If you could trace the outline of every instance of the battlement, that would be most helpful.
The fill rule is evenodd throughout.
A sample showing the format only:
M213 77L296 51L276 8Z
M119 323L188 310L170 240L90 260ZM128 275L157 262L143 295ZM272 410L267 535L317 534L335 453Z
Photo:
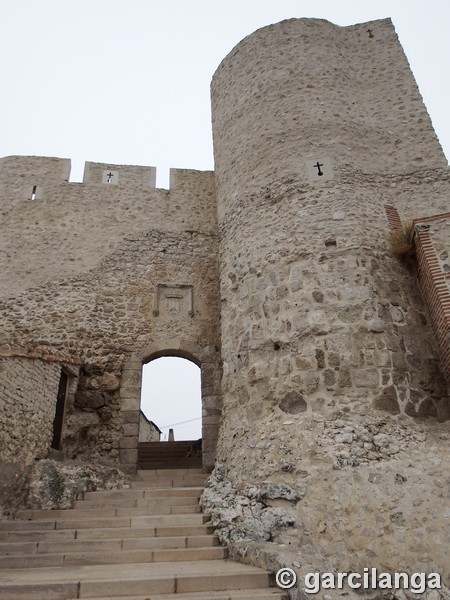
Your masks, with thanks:
M31 156L7 156L0 159L0 182L6 184L12 182L16 182L27 180L33 180L37 186L46 183L60 183L69 181L71 169L71 160L66 158Z
M156 189L156 168L149 166L116 165L109 163L102 163L86 162L84 172L83 183L91 185L106 185L126 187L131 186L143 189Z
M43 282L87 272L123 241L125 236L145 231L176 232L180 235L187 231L203 232L209 235L217 232L217 210L214 173L180 169L170 169L170 190L156 188L156 168L147 166L116 165L109 163L86 162L83 182L69 182L71 160L63 158L27 156L9 156L0 160L0 203L2 207L2 232L0 246L0 287L9 294L23 291L26 287L39 285ZM22 241L27 239L27 252L23 252Z
M96 187L96 195L101 188L108 189L108 197L112 190L125 189L144 190L156 190L156 167L90 162L85 163L83 180L81 184L70 182L71 160L65 158L33 156L9 156L0 159L0 182L6 188L11 199L18 199L39 200L50 199L54 195L53 188L63 185L67 188L74 187ZM170 169L170 190L184 191L199 194L214 194L215 189L214 172L188 169Z

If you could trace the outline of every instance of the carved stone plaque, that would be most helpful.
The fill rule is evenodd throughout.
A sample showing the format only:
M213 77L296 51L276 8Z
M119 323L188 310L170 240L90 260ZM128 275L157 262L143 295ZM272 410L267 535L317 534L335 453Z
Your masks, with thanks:
M119 172L116 170L111 170L107 169L109 170L104 170L102 174L102 183L109 184L117 185L119 182Z
M181 318L189 316L193 316L193 288L189 285L175 285L171 286L159 284L157 289L153 314L159 316L169 318Z
M305 161L306 167L310 181L315 182L320 182L327 181L334 178L333 168L331 161L328 157L322 156L314 157Z

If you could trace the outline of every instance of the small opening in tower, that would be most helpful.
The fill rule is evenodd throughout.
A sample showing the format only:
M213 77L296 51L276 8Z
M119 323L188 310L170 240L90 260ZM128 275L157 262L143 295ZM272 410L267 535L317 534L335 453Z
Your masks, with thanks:
M334 239L329 239L325 240L325 246L330 249L335 249L336 247L336 240Z
M30 198L31 200L35 200L36 198L37 187L35 184L32 189L31 195Z

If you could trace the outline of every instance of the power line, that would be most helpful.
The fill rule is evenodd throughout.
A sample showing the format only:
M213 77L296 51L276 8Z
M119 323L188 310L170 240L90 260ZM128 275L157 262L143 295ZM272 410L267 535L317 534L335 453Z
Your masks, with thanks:
M176 423L164 426L159 426L162 428L168 428L187 423L190 423L196 421L201 420L202 417L197 417L199 418L196 418L188 420L181 422Z

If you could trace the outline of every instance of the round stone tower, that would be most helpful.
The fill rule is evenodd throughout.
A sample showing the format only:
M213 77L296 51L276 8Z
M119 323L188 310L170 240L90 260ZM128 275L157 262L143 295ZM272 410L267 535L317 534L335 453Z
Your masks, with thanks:
M413 267L404 264L388 250L389 214L405 219L441 212L447 164L390 19L343 28L319 19L292 19L260 29L240 42L220 65L212 81L213 132L219 207L224 412L219 460L240 465L232 478L255 477L262 462L268 461L266 436L283 432L286 448L305 433L294 426L313 422L318 414L327 419L343 416L349 419L395 414L444 416L442 381ZM274 456L274 464L283 460Z

